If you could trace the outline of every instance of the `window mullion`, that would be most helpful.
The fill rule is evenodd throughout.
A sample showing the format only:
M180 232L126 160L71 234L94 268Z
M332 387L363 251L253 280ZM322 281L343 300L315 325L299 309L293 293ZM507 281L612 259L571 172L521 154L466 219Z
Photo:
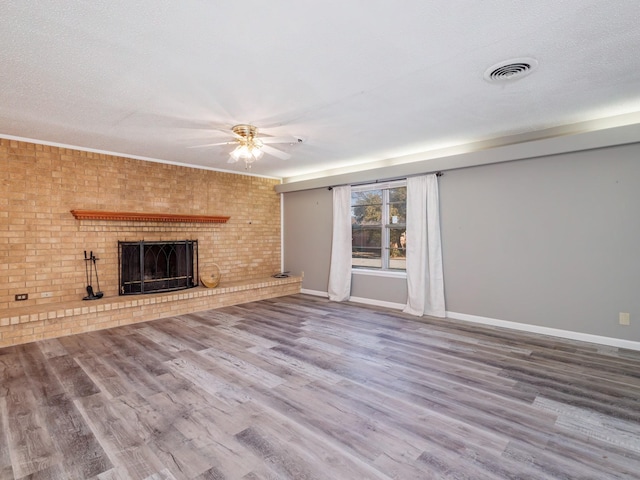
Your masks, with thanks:
M390 221L389 214L389 189L383 189L382 192L383 195L382 200L382 224L381 226L382 230L381 237L382 239L381 246L382 268L385 270L389 269L389 249L388 247L390 243L389 230L388 226Z

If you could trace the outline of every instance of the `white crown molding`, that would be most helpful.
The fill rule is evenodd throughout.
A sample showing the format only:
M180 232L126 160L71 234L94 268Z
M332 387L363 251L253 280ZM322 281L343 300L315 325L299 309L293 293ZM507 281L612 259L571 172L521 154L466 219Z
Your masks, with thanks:
M90 148L73 145L65 144L9 135L0 133L0 138L10 140L48 146L107 155L116 157L127 158L144 161L178 166L188 168L213 171L238 175L250 176L278 180L283 180L279 177L277 177L240 172L229 170L189 164L141 156L109 151Z

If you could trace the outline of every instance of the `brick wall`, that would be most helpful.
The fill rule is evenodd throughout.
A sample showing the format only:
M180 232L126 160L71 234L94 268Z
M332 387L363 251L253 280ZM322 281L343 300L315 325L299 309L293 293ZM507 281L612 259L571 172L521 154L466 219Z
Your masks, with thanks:
M83 252L92 250L99 259L98 263L100 286L106 297L117 296L117 241L198 239L200 272L205 273L213 261L220 266L225 282L267 277L280 269L280 197L273 191L277 180L203 170L15 141L0 138L0 309L77 301L87 294ZM167 223L75 220L69 212L74 209L231 216L227 224ZM15 302L14 295L28 292L28 301Z

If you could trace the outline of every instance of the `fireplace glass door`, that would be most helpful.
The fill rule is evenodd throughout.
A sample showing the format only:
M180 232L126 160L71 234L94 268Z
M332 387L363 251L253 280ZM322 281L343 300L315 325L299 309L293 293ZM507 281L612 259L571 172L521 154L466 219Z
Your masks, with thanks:
M119 271L120 295L133 295L171 291L191 288L198 285L198 258L197 240L185 240L183 241L159 241L119 242L119 259L120 267Z

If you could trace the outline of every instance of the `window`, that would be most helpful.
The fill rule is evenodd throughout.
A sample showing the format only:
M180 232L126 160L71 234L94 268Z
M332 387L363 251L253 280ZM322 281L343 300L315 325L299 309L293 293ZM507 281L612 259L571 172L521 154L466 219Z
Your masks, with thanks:
M356 186L352 187L351 200L352 246L352 267L357 268L404 271L406 267L406 181L383 184Z

